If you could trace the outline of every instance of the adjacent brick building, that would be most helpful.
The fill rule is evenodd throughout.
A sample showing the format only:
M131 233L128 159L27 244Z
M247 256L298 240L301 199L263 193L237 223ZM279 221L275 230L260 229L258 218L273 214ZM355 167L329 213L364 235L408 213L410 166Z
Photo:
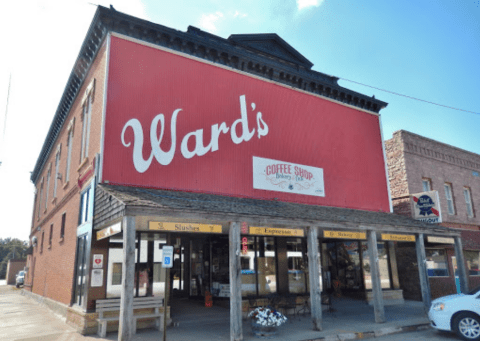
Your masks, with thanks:
M392 138L385 142L393 207L395 213L412 217L412 210L410 195L431 190L438 191L441 209L442 222L440 225L461 230L462 240L470 288L480 285L479 259L480 255L480 218L478 208L480 204L480 155L469 152L404 130L400 130L394 133ZM433 298L457 292L454 267L456 261L452 245L438 243L426 243L427 255L433 255L430 265L430 282ZM419 289L415 255L411 248L399 247L397 252L404 261L399 264L399 272L412 274L412 276L400 276L401 284L406 298L421 298ZM432 271L434 265L444 270Z

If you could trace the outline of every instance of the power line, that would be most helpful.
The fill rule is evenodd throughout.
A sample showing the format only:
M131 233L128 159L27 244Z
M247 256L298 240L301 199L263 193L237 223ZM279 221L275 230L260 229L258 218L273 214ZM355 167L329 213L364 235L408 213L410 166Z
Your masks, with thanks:
M419 101L434 105L439 106L450 109L469 113L480 115L480 113L449 106L429 101L410 96L383 89L376 87L368 85L355 81L339 77L339 79L340 79L360 85L378 90L399 96Z

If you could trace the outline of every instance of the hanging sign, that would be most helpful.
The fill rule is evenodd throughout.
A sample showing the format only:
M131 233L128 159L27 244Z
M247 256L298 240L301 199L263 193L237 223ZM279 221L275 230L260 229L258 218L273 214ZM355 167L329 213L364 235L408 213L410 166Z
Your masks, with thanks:
M323 174L323 169L315 167L296 164L288 162L280 161L253 156L253 188L265 190L325 197Z
M407 235L389 234L381 234L382 238L382 240L393 241L402 241L406 242L410 241L414 242L416 239L415 240L415 235Z
M155 230L175 232L181 232L202 233L222 233L222 225L202 224L179 223L167 222L149 222L149 230Z
M290 229L282 228L260 227L250 227L249 230L249 234L256 235L278 236L295 237L304 237L304 233L303 229Z
M334 231L324 231L324 237L327 238L332 238L351 239L366 239L366 233L362 232L354 232Z
M440 204L439 200L438 191L430 191L411 195L411 202L413 214L414 219L425 222L430 223L441 223L442 221Z
M101 240L119 233L122 231L121 226L121 222L118 222L118 223L98 231L97 231L96 235L97 241Z

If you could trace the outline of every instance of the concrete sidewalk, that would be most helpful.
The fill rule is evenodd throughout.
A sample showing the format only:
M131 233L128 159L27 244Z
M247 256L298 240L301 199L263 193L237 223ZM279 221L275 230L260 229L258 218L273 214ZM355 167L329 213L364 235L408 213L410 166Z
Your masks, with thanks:
M273 339L282 341L327 340L344 340L373 338L390 334L426 329L430 328L428 320L423 311L423 302L407 302L403 305L385 307L387 322L382 324L378 324L374 322L373 308L362 301L343 298L334 300L333 305L335 312L323 312L323 332L313 331L311 321L308 316L298 316L289 320L280 330L278 335ZM82 336L64 322L62 318L53 314L49 309L33 300L21 295L21 290L11 286L0 286L0 339L7 341L32 341L36 340L45 341L69 341L102 340L97 335ZM167 340L182 341L194 341L229 340L229 310L222 307L205 308L200 302L187 301L177 303L172 309L172 318L177 326L167 328ZM138 330L132 340L162 340L162 333L156 329ZM252 335L248 320L243 320L243 335L245 341L259 340ZM105 340L117 340L118 336L117 332L110 332Z
M13 286L4 285L0 287L0 340L5 341L78 341L95 340L95 338L85 337L77 333L74 328L67 325L61 318L54 315L50 310L31 299L21 295L21 289L17 289Z

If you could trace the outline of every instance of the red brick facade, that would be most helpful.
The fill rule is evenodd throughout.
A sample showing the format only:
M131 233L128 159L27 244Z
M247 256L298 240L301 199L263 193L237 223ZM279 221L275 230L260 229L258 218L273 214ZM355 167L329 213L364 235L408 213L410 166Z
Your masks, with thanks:
M401 130L394 133L392 139L385 141L389 177L393 207L395 213L412 217L410 202L410 195L423 192L422 179L429 179L432 190L438 191L443 221L442 226L470 231L477 231L480 236L480 213L476 208L480 203L480 155L476 154L405 131ZM426 247L446 248L447 259L449 271L449 277L430 277L430 285L433 298L456 292L454 273L451 256L455 256L453 246L438 245L426 243ZM397 249L397 259L406 259L408 253L414 254L409 263L399 264L399 272L417 273L415 250L413 246L405 246ZM417 276L401 276L401 283L406 298L421 299ZM480 243L474 238L463 236L463 249L480 251ZM454 209L454 214L449 214L444 186L447 182L451 186ZM464 194L464 188L468 188L470 192L473 211L473 217L469 217L467 213L467 206ZM469 276L469 284L471 288L480 284L480 276Z
M27 265L28 269L25 288L35 293L62 303L69 306L72 302L72 295L75 266L76 237L79 215L80 196L82 189L88 186L94 174L95 154L100 153L104 88L106 64L106 43L100 50L70 111L63 127L56 141L56 147L52 149L36 183L36 193L30 238L37 237L37 244L28 258ZM91 117L88 155L81 160L82 129L83 125L82 116L86 90L94 84ZM73 133L70 168L67 182L66 177L68 146L68 135L71 128ZM55 176L55 162L58 148L60 148L59 178L57 185L56 196L54 196ZM64 237L61 236L62 217L65 213L65 220ZM48 200L45 205L47 186L48 188ZM50 168L50 182L48 187L48 178ZM50 243L50 230L52 230L52 235Z

